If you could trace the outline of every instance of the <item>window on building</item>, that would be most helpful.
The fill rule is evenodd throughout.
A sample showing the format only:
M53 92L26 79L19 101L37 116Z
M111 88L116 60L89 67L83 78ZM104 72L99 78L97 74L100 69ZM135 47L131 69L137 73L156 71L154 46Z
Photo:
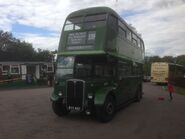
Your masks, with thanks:
M2 67L2 71L5 72L11 71L10 70L10 65L3 65Z
M41 68L42 72L46 72L47 70L47 65L42 65Z
M47 67L47 71L49 72L53 72L53 68L52 64L49 64Z
M19 65L12 65L11 68L11 73L14 74L19 74L20 73L19 70L20 72Z
M2 65L0 65L0 72L2 72Z

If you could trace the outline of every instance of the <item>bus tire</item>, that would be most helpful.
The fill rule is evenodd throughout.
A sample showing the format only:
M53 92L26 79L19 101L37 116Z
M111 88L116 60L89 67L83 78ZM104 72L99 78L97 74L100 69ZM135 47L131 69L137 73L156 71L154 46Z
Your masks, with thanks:
M52 108L55 114L60 117L67 115L69 113L69 109L68 111L67 108L64 106L65 105L61 103L63 102L52 102Z
M108 122L112 120L115 114L116 109L115 104L115 100L113 96L109 95L108 95L103 105L104 106L97 106L96 109L96 117L98 121L103 122L103 123Z

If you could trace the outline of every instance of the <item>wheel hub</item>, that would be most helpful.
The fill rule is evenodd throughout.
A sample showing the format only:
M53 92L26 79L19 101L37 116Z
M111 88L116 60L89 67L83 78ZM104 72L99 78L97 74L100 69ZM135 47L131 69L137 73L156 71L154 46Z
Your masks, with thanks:
M112 114L114 110L114 107L112 103L108 103L106 109L108 114Z

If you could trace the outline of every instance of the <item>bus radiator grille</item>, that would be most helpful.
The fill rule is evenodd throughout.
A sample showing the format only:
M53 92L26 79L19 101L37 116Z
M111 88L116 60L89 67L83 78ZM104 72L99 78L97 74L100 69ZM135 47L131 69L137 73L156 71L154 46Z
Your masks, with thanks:
M75 80L73 81L71 80L67 82L67 107L70 107L75 109L76 108L82 108L83 104L84 90L84 83L83 81L79 81Z

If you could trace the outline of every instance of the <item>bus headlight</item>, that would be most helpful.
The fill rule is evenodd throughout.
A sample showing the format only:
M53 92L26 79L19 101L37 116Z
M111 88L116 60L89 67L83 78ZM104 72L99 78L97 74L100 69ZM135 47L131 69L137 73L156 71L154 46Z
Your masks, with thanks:
M88 94L88 99L92 99L93 98L93 94Z
M58 80L55 80L55 84L58 85L59 84Z
M58 95L61 96L63 95L61 91L59 91Z

